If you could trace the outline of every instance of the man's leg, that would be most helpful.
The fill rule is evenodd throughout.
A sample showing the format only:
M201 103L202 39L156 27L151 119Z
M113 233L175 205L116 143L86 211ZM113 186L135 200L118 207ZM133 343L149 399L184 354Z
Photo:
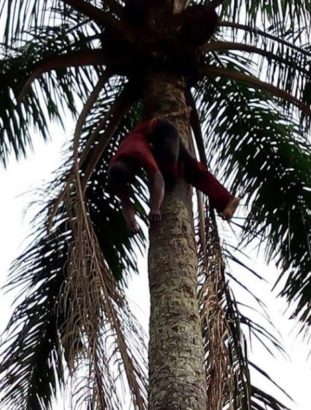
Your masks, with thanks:
M215 208L217 212L219 212L223 219L229 220L235 212L240 201L240 199L229 193L227 189L220 183L206 167L195 159L181 141L180 144L180 155L179 160L183 165L184 176L187 182L194 186L194 187L208 196L211 206Z
M150 214L149 216L150 222L160 222L161 218L160 208L164 198L165 189L165 185L163 177L161 172L158 171L149 176L150 182Z
M144 152L138 152L134 158L135 163L142 167L147 173L149 181L150 203L150 212L149 216L150 222L157 222L161 220L160 208L162 204L164 198L165 190L165 185L164 180L162 174L148 144L148 149L146 148Z
M157 124L151 134L151 140L153 147L154 156L163 175L167 187L170 189L174 186L178 176L178 167L182 166L185 179L193 186L207 195L212 206L221 214L224 219L230 219L233 215L241 199L235 197L229 193L217 179L208 171L206 167L198 162L191 154L182 142L175 126L170 122L166 120L158 120Z
M165 181L166 189L171 190L176 182L178 175L178 165L179 149L180 139L176 127L169 121L159 119L150 135L150 140L152 144L152 152Z
M136 211L134 206L130 199L130 189L129 184L133 181L134 173L129 162L118 160L111 165L109 171L109 179L115 193L119 198L121 202L122 210L124 216L127 223L128 228L135 233L138 232L139 228L135 217ZM138 165L142 166L147 171L150 185L150 214L149 216L150 222L157 222L161 220L160 208L163 201L165 190L165 184L162 176L153 157L150 160L149 155L146 155L143 160L136 158L138 161Z

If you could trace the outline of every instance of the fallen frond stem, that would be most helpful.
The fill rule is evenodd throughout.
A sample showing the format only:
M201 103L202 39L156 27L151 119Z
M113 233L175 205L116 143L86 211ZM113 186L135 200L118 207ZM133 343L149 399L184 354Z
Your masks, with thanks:
M78 162L78 159L82 164L85 159L94 141L91 137L88 141L84 149L79 159L79 150L80 142L82 131L82 129L87 117L89 114L99 95L106 82L109 80L110 74L111 73L107 72L99 78L98 82L87 100L78 118L74 134L73 148L74 156L75 161Z
M190 122L194 135L197 147L199 152L200 160L205 164L207 164L207 160L204 145L204 139L202 133L199 116L194 99L192 95L191 91L188 87L186 90L186 101L188 105L189 105L191 109L190 118Z
M198 296L204 341L204 348L206 356L206 360L205 364L208 383L208 405L207 410L222 410L225 404L232 401L234 394L234 379L228 341L230 337L230 326L227 319L225 308L223 304L224 293L223 262L218 236L215 225L215 218L208 220L205 216L206 212L204 208L199 213L199 227L203 224L205 233L204 241L199 243L200 259L198 278L199 287L198 290Z
M293 61L282 57L264 49L259 48L254 46L240 43L220 41L212 41L214 42L209 42L205 44L202 48L203 51L229 51L227 50L245 51L258 54L268 58L268 59L272 59L284 64L288 66L296 69L310 78L310 71L300 66Z
M97 65L105 65L110 62L106 59L102 50L83 50L68 52L67 54L50 57L49 59L43 60L37 64L29 78L27 80L22 90L17 98L17 104L21 103L33 81L39 77L46 72L54 70L63 69L71 67Z
M266 82L264 82L254 77L235 71L228 69L210 66L203 66L202 69L202 73L208 76L218 77L216 76L224 77L228 79L238 81L258 89L264 90L277 97L281 98L286 101L294 105L298 108L305 114L311 118L311 109L304 103L287 92L276 87Z
M201 129L199 116L196 107L191 91L188 87L185 93L186 101L187 105L189 105L191 109L190 116L190 124L193 131L194 138L197 148L199 152L200 160L207 166L207 160L204 147L204 141ZM196 194L198 211L198 215L199 219L198 224L200 240L204 250L206 246L205 223L205 209L202 194L200 191L196 190ZM190 142L190 146L192 154L196 157L196 151L194 146L194 142L191 137ZM205 264L205 252L203 258Z
M239 29L250 32L263 37L268 38L283 45L293 49L294 50L309 57L311 57L311 53L310 52L295 45L285 40L280 37L277 37L262 30L256 28L241 24L230 22L225 21L221 21L218 26L226 27L230 27L234 29Z
M199 235L202 249L206 249L206 240L205 219L205 210L204 201L202 193L198 190L196 190L196 194L198 211L198 223ZM202 252L202 259L204 266L207 262L206 257L206 252Z
M62 190L54 201L53 205L49 213L48 222L48 231L50 231L52 222L57 212L58 208L60 204L64 199L68 185L71 183L74 177L75 165L78 160L78 150L83 126L85 122L86 118L90 112L100 92L105 84L109 78L110 75L108 71L100 78L86 102L78 118L75 130L74 135L73 149L75 162L66 180L64 189ZM88 154L91 147L95 141L90 138L85 146L80 158L80 165L84 162Z

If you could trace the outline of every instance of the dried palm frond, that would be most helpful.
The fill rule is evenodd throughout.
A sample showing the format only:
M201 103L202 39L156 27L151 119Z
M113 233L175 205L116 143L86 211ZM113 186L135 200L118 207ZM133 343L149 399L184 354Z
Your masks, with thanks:
M67 278L61 293L59 305L63 326L60 330L68 364L74 380L80 380L76 386L77 403L85 400L91 409L121 409L122 405L118 399L115 384L117 377L115 367L123 366L135 407L139 410L147 409L145 365L142 351L136 356L135 351L139 352L138 346L128 347L128 335L123 331L127 323L137 336L141 331L136 331L122 291L116 279L108 266L103 254L88 211L85 193L88 179L94 171L108 144L111 137L115 132L124 114L129 108L132 102L132 88L126 88L118 100L107 113L95 130L83 151L87 165L82 177L80 165L84 165L79 157L79 149L82 126L106 80L104 76L93 91L83 109L79 118L74 136L72 177L65 183L65 191L64 205L69 216L68 223L71 228L72 238L68 254L67 269ZM88 151L98 136L99 131L108 124L105 135L94 149L89 159ZM88 365L87 384L75 377L86 361ZM130 340L135 341L133 334ZM83 385L85 392L81 391Z
M208 388L208 409L213 410L221 410L227 400L231 401L234 395L233 372L230 354L228 347L228 342L230 331L230 327L226 315L224 304L224 291L223 262L220 245L215 230L214 221L205 218L204 206L199 206L204 209L199 214L204 222L206 243L204 247L200 247L200 260L198 276L198 297L204 340L205 360Z
M249 326L250 333L260 334L261 338L265 338L277 348L282 348L270 332L245 317L240 311L228 283L225 278L225 265L214 214L211 210L209 219L205 218L205 246L201 239L198 241L199 249L198 296L204 343L206 372L208 385L208 409L214 410L220 410L229 408L233 410L242 410L260 409L260 403L264 402L268 409L279 410L289 409L277 399L252 384L250 371L254 368L286 395L286 393L269 376L261 367L248 360L247 342L242 329L243 325ZM205 207L202 206L202 210L197 214L206 215Z
M140 410L146 409L146 385L145 358L142 351L135 343L135 339L141 333L131 317L124 294L104 258L85 205L80 181L75 181L74 192L68 193L67 200L68 211L70 215L69 223L72 230L74 239L69 250L67 276L63 286L58 304L58 313L61 318L62 326L60 330L63 345L67 356L66 359L73 377L76 382L76 390L77 404L86 401L91 409L122 409L115 386L119 371L119 365L123 366L136 408ZM83 378L78 374L88 362L88 370L85 376L87 381L83 383ZM129 340L133 341L133 347L128 345ZM129 330L133 333L129 339ZM84 385L84 391L80 389Z

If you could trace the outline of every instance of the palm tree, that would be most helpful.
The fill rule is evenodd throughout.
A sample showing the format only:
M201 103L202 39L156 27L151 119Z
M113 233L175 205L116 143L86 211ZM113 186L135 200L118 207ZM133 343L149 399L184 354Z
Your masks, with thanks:
M3 404L18 409L48 408L57 390L70 376L78 408L122 409L120 374L126 377L134 409L286 409L283 404L250 382L250 369L254 367L269 378L267 372L248 360L243 325L263 341L281 349L273 334L241 313L228 284L225 257L243 265L238 254L229 246L222 248L213 211L197 193L197 205L194 212L190 187L180 180L174 191L166 195L162 209L163 220L149 230L149 273L151 304L148 384L145 346L141 328L131 313L124 292L130 273L137 270L135 251L146 246L144 232L132 237L125 227L119 205L107 182L108 163L120 141L143 115L161 115L173 120L185 144L196 147L201 161L205 163L212 158L229 182L233 191L242 192L249 209L241 226L244 244L256 239L265 246L268 260L275 259L285 283L280 294L296 307L293 315L301 322L301 331L307 331L311 320L310 297L310 145L307 135L310 124L310 48L307 42L310 31L310 2L211 1L211 7L218 7L221 20L212 39L199 48L180 43L175 16L191 3L206 5L208 1L127 1L125 8L118 0L36 0L3 0L0 8L4 26L4 41L1 47L0 156L4 166L12 152L18 158L26 154L31 141L31 126L37 128L44 138L48 138L50 120L63 122L64 112L69 112L77 118L72 146L68 149L68 157L54 182L45 188L46 205L36 218L37 226L32 244L13 264L9 287L25 285L28 291L17 307L9 323L1 360ZM136 179L133 199L142 223L146 223L146 180L143 174ZM203 135L200 122L204 119L205 131ZM76 107L83 105L79 116Z

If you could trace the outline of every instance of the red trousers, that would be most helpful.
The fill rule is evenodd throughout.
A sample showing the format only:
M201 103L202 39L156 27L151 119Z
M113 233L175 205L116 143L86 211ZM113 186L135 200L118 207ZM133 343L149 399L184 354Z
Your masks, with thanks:
M195 159L184 146L180 141L180 152L177 158L177 164L171 163L163 163L159 166L154 156L149 138L150 130L150 121L143 121L122 141L117 152L110 162L110 169L117 161L126 161L130 164L134 164L138 168L142 167L147 173L150 178L157 172L161 171L164 175L167 173L174 174L175 179L178 177L182 177L190 184L203 193L208 196L211 205L219 212L223 211L227 204L233 197L219 181L210 173L206 167Z
M223 211L227 204L234 197L228 191L203 164L199 162L193 158L191 162L184 163L183 165L184 179L198 190L202 192L207 195L209 199L210 205L214 208L219 212Z

